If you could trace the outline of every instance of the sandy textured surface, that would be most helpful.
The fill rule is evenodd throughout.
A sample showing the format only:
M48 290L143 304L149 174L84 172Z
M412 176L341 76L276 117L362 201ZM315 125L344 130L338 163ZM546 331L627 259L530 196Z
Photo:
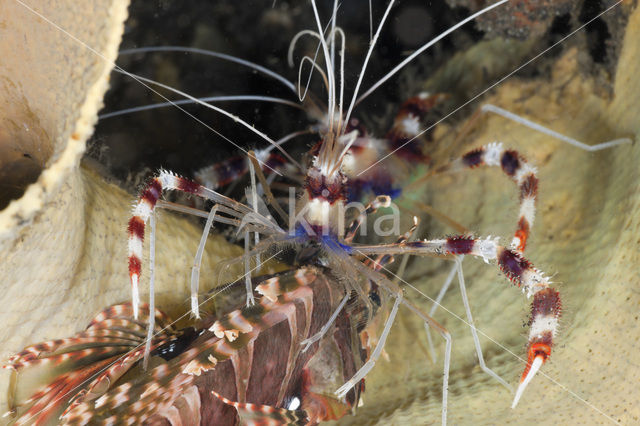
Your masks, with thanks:
M45 170L20 199L14 201L0 213L0 280L2 287L0 298L0 359L5 359L29 343L70 335L84 327L97 311L115 302L127 300L130 294L126 265L126 226L132 202L131 195L105 182L96 174L78 166L102 101L126 16L127 1L116 0L111 2L79 3L39 2L35 10L95 50L99 55L90 51L20 4L12 1L0 4L0 53L3 59L0 69L3 103L13 108L2 110L2 135L11 136L1 140L8 151L36 153ZM193 226L170 216L160 216L158 227L174 229L159 238L158 245L173 248L159 253L159 303L173 313L187 301L186 284L200 232ZM204 257L203 277L210 271L211 264L238 251L220 238L209 241L208 247L217 250ZM0 373L0 389L6 389L9 372L3 369ZM6 401L2 397L0 411L5 411Z
M509 409L512 395L477 368L469 332L459 320L440 310L436 317L451 330L454 340L449 406L450 424L542 423L559 424L639 423L640 415L638 386L640 371L637 356L640 345L639 309L640 147L637 143L601 153L585 153L498 117L487 116L473 135L458 146L440 146L433 157L442 159L496 139L518 149L539 167L540 199L528 257L557 281L565 307L557 346L542 376L534 380L516 411ZM36 115L41 154L33 154L46 170L21 198L0 212L0 278L2 286L0 321L1 358L34 341L73 334L100 308L129 298L124 234L131 196L77 166L106 86L110 66L17 3L9 1L0 4L0 52L3 56L0 73L5 101L16 109L2 109L2 115L14 114L18 123ZM630 20L611 99L598 97L593 82L579 74L575 50L563 55L553 69L553 78L522 82L514 78L499 87L489 101L589 143L640 133L640 83L635 75L640 67L640 12L636 11ZM441 366L429 363L423 331L416 318L404 311L388 341L389 362L381 361L368 378L364 404L357 416L342 420L344 424L426 424L439 423ZM522 372L527 330L528 301L491 267L469 258L464 264L471 304L478 328L498 344L481 337L487 364L514 385ZM426 188L429 202L480 234L502 235L507 242L515 226L517 211L515 187L503 175L494 170L436 179ZM115 1L91 8L86 4L39 1L39 10L112 61L114 57L125 14L125 2ZM175 314L185 302L189 265L199 237L197 228L164 214L158 224L172 232L159 234L159 305ZM428 295L435 295L449 266L430 260L413 264L405 278ZM236 250L217 238L208 242L207 267ZM443 305L459 316L465 316L457 289L452 290ZM409 288L406 296L428 309L428 301ZM437 236L451 229L423 229L426 236ZM15 54L17 40L26 40L26 47ZM6 388L7 373L0 373L0 389Z
M0 214L0 281L2 285L0 320L0 339L3 343L0 356L4 359L27 342L60 335L62 330L67 334L77 328L78 313L84 309L82 303L99 299L99 283L91 293L78 275L84 255L87 220L85 185L78 165L106 89L112 61L115 57L126 14L126 2L121 1L88 3L40 1L32 12L19 2L11 1L0 4L0 54L3 59L0 66L2 109L1 145L4 151L14 154L2 156L3 169L9 162L28 153L43 170L36 183L30 185L22 197L12 202ZM105 62L33 12L40 13L89 45L106 58ZM84 295L84 301L76 304L71 288L78 288ZM4 371L0 377L0 387L6 389L8 372ZM78 307L68 311L62 307L68 303ZM0 407L3 411L6 405L3 399Z

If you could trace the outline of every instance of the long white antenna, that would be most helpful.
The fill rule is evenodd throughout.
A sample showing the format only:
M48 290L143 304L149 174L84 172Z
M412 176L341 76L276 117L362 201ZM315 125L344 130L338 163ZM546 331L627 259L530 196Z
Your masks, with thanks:
M285 78L275 72L255 63L230 55L204 49L191 47L173 46L148 46L150 47L135 48L122 50L118 52L119 56L129 55L138 53L161 52L183 52L194 53L209 56L239 64L248 67L273 78L279 81L295 93L295 85Z
M394 3L394 0L391 0L385 12L371 43L361 70L351 102L349 108L347 112L341 133L345 131L347 124L349 121L351 113L355 104L356 98L369 60L378 38L384 23Z
M376 83L361 96L357 100L355 103L358 104L381 85L394 75L406 65L423 52L446 36L453 32L462 26L496 7L509 1L510 0L501 0L479 11L458 23L445 31L427 43L417 50L398 65L394 69L388 73Z
M339 119L342 120L343 107L345 74L344 73L345 51L345 47L346 41L344 31L338 27L334 30L339 33L341 37L341 47L339 52L340 58L340 82L339 105ZM341 126L341 123L338 124Z
M363 170L355 176L359 176L386 159L405 146L446 119L474 101L516 73L571 37L580 31L588 25L618 5L625 0L618 0L617 2L590 20L539 53L499 79L456 108L445 115L425 129L421 131L410 139ZM629 143L630 139L626 138L616 142L619 143Z
M144 77L120 70L116 68L114 70L118 72L124 73L129 76L134 76L136 80L161 87L165 89L189 99L199 104L222 114L232 119L236 122L242 125L271 144L276 145L276 148L280 150L286 158L302 170L302 166L294 159L281 147L277 145L275 141L262 132L258 130L252 125L223 109L199 100L191 95L167 85ZM221 134L201 121L197 120L215 133L220 135ZM281 174L275 170L273 170L276 174ZM243 149L242 151L246 153Z
M232 95L230 96L214 96L197 98L199 101L206 102L243 101L253 101L277 103L300 109L304 109L300 104L285 99L259 95ZM144 111L180 105L193 104L198 102L190 99L181 99L173 101L157 103L128 108L109 112L99 115L97 119L102 120L113 117Z
M330 92L329 101L329 122L330 128L333 128L333 122L335 111L335 77L332 63L331 62L331 58L327 44L323 36L321 39L321 43L327 66L327 70L329 85L329 94ZM318 29L318 34L323 34L321 22L318 13L315 0L311 0L312 6Z
M298 71L298 97L301 102L306 98L309 88L311 74L314 68L318 71L322 78L325 84L325 86L328 92L328 100L330 103L331 97L329 90L329 84L328 79L326 74L314 59L306 55L301 59ZM306 60L311 64L311 69L307 83L305 87L304 93L301 94L301 86L300 86L302 75L303 67Z
M338 1L334 0L334 4L332 12L331 24L331 28L329 41L331 52L331 64L335 67L335 33L336 27L337 11Z

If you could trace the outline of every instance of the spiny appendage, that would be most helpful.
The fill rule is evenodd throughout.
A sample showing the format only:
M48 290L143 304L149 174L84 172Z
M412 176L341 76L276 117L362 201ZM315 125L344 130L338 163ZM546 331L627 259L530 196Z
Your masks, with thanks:
M547 288L535 294L532 306L530 324L530 330L527 353L527 364L522 376L512 404L512 408L516 407L526 387L540 368L550 356L554 338L557 332L558 322L561 315L561 302L559 294L554 288Z
M497 250L499 268L510 280L527 292L528 297L533 296L532 308L530 322L530 333L528 343L527 365L525 369L512 404L512 409L516 406L526 387L550 355L554 339L557 333L558 323L561 313L561 304L559 292L549 286L550 282L545 276L517 251L504 248Z
M468 235L457 235L442 239L413 241L394 244L364 246L354 246L354 250L364 254L401 254L408 253L418 255L469 255L483 259L487 263L496 259L498 268L515 284L526 292L528 297L549 286L549 282L547 278L541 271L537 269L517 250L500 245L497 237L478 238Z
M144 380L130 382L126 382L112 389L107 393L93 401L85 401L75 406L65 414L61 421L66 425L84 425L89 424L112 425L131 425L142 424L156 414L167 413L178 399L185 395L193 384L193 375L179 374L171 369L168 364L161 364L150 371Z
M452 171L467 168L475 168L481 166L493 166L500 167L506 175L514 181L518 186L520 194L520 207L518 225L510 247L523 253L526 247L528 237L535 218L535 205L538 189L537 169L515 150L504 150L502 143L492 143L485 146L472 150L456 160L439 168L438 172Z
M429 127L425 122L430 113L438 103L447 98L449 96L441 93L431 94L423 92L415 96L408 99L403 103L395 118L391 129L386 136L390 143L392 150L397 150L397 154L408 160L421 161L426 161L429 157L421 152L421 143L411 143L411 140L419 136L429 139L430 135L424 135L424 129Z
M131 424L140 424L155 415L166 413L184 392L196 383L197 377L207 372L215 372L218 364L235 357L275 321L280 321L284 318L282 312L296 305L285 301L286 296L297 292L303 288L303 284L313 277L312 270L302 269L295 276L296 280L282 280L284 285L275 287L274 292L286 292L279 296L277 302L272 302L265 297L260 298L259 303L251 307L234 311L216 321L212 327L214 334L202 334L196 345L192 345L167 363L154 368L140 380L128 381L114 388L91 403L85 400L68 411L64 420L70 424L82 424L83 418L95 422L113 419L119 424L135 421ZM247 368L244 363L239 368ZM298 286L292 291L288 288Z
M29 346L11 357L3 368L18 370L38 364L45 363L56 365L69 360L95 354L99 351L108 347L125 346L135 346L135 341L139 340L140 333L144 333L145 329L139 323L131 321L132 309L130 302L111 306L101 312L90 322L85 331L78 333L72 337L48 341ZM172 327L165 327L168 321L168 317L160 311L155 310L157 330L166 329L168 334L175 332ZM142 316L146 318L149 313L149 306L144 303L141 307ZM89 348L94 352L88 353Z
M463 235L449 237L444 241L443 250L446 254L461 255L469 254L473 256L481 258L487 263L492 260L497 260L497 265L501 272L513 283L527 293L527 297L531 297L541 290L548 288L550 283L547 277L529 261L517 250L504 247L498 244L498 239L490 237L483 239L475 238L471 236ZM422 242L423 246L429 244L429 242Z
M533 296L527 354L527 365L525 369L512 404L512 409L516 406L526 387L550 355L554 339L557 333L558 323L561 313L561 302L559 292L549 286L550 282L541 271L536 268L516 250L497 246L495 251L499 269L515 284L527 292L528 297ZM472 253L475 242L469 237L455 237L448 240L452 250ZM485 246L483 250L485 254L490 251Z
M463 235L450 237L445 240L422 241L405 243L404 246L410 246L414 253L425 252L459 255L467 254L482 258L487 262L496 259L497 265L503 274L526 293L528 298L533 296L532 313L530 323L531 328L529 338L527 367L524 372L513 403L514 408L526 387L542 365L550 356L553 340L557 332L558 322L561 312L561 305L559 293L555 289L551 288L549 279L517 250L505 248L497 243L497 239L479 239Z
M140 322L131 320L132 308L130 304L123 304L109 307L97 315L85 330L69 338L54 340L30 346L11 358L6 368L13 369L15 376L15 395L28 395L26 400L17 400L13 410L16 424L28 423L34 420L45 423L49 420L54 419L82 401L90 401L100 396L141 358L143 353L142 345L145 328ZM165 343L174 332L169 326L153 340L153 348ZM168 319L164 314L156 310L156 326L163 328ZM148 305L141 305L141 313L144 318L149 315ZM40 381L30 379L36 376Z
M141 273L143 254L143 245L145 226L157 203L164 190L179 190L187 193L199 195L201 194L203 187L195 182L177 176L170 172L161 169L157 176L153 177L141 192L140 196L133 209L133 213L128 225L128 264L130 278L132 289L132 301L134 318L138 319L138 307L140 303L139 290L139 282Z
M303 410L289 410L266 405L247 403L241 403L229 400L216 392L212 390L211 393L225 404L234 407L237 411L242 423L248 425L273 425L277 424L294 425L303 425L307 424L307 413Z
M154 416L168 416L181 398L189 397L196 377L207 371L214 369L219 360L226 360L235 349L230 347L224 340L213 336L204 339L196 346L180 349L183 343L178 335L176 340L168 341L160 348L159 357L154 359L160 364L141 375L112 383L109 389L97 398L85 399L69 407L63 418L65 424L73 425L96 424L142 424ZM181 353L165 362L161 361L164 356L183 349Z

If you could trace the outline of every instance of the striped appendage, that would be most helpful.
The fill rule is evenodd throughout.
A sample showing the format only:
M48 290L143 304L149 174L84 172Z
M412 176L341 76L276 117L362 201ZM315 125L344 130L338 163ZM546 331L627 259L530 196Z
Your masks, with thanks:
M348 310L340 315L326 338L313 344L308 351L302 352L299 342L319 331L342 296L328 278L316 269L303 269L264 279L256 289L267 296L260 297L256 305L233 311L217 320L205 320L198 329L185 329L160 346L154 345L149 362L154 367L144 372L123 376L105 384L104 392L99 396L71 405L62 420L68 425L91 424L101 425L112 424L193 424L270 424L283 419L303 419L305 424L315 424L320 421L340 418L359 401L360 388L354 389L344 401L326 396L353 374L364 362L366 352L362 349L358 333L359 317ZM128 369L140 369L141 360L133 365L127 365ZM141 328L140 339L145 339L141 323L133 322Z
M480 166L493 166L500 167L504 173L518 185L520 196L520 207L518 225L510 247L521 252L525 250L530 231L535 219L535 205L538 189L537 169L529 164L517 151L504 149L502 143L492 143L471 151L459 158L437 169L436 173L461 170L468 168L476 168Z
M143 243L146 224L164 190L176 190L199 196L206 199L212 199L218 202L222 201L226 205L234 207L239 206L239 204L195 182L177 176L167 171L161 170L158 175L150 180L143 190L133 209L133 213L128 225L128 265L132 291L132 301L134 318L138 318L138 306L140 302L139 291L139 285L142 267L143 251Z
M442 101L448 97L444 94L429 94L424 92L405 101L399 110L390 129L384 139L371 138L362 125L353 118L354 124L350 123L349 130L358 129L359 136L343 160L342 170L348 178L348 201L359 201L373 193L373 195L385 195L395 199L401 194L405 186L404 181L408 179L412 164L421 163L426 164L430 161L429 156L423 153L422 148L425 142L431 141L431 133L422 130L429 127L429 120L432 110ZM380 158L384 158L384 164L378 165ZM388 155L393 152L393 156Z
M304 425L308 424L307 419L307 413L303 410L289 410L282 408L276 408L272 406L247 403L241 403L229 400L214 391L210 393L225 404L233 407L240 413L243 420L242 424L249 426L264 426L297 425Z
M446 94L431 94L424 92L418 95L408 99L403 103L394 120L391 130L387 133L386 138L390 144L390 151L395 151L395 153L406 160L426 162L429 157L423 154L420 147L423 145L419 143L410 143L417 137L431 139L430 133L426 135L423 129L425 128L424 123L428 115L438 103L447 98Z
M137 362L142 358L145 327L140 323L131 319L132 309L131 304L113 305L96 316L86 330L70 338L59 339L30 346L11 358L4 368L11 369L15 386L11 388L10 408L15 425L26 424L44 425L56 421L67 407L71 407L85 401L92 401L107 391L109 384L116 381ZM175 335L175 331L167 326L167 318L160 312L156 310L156 337L153 342L153 348L163 345ZM149 314L148 305L142 305L141 313L144 318ZM19 400L26 395L30 396L24 400Z
M354 252L366 255L379 254L391 255L398 254L433 255L437 256L456 255L469 255L480 258L487 262L495 260L500 271L513 283L522 289L529 297L533 296L531 323L531 330L529 338L528 360L514 404L515 405L527 384L550 355L556 333L561 312L561 305L559 293L551 287L548 278L530 262L517 250L504 247L498 244L497 238L478 239L471 236L461 235L437 240L428 240L381 245L361 245L353 246Z
M535 293L532 305L530 323L530 331L527 352L527 365L524 371L512 405L512 408L516 406L526 387L531 380L550 355L553 342L557 332L558 324L561 313L561 302L559 294L554 288L548 288Z

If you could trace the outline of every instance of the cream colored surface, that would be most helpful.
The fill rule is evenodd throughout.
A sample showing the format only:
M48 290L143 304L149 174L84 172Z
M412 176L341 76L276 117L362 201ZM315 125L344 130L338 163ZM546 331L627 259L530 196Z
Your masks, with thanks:
M5 359L29 343L71 335L84 327L97 312L108 305L130 299L130 288L126 267L126 228L133 197L78 164L100 108L123 28L128 2L120 0L107 2L39 1L28 5L98 52L102 57L84 47L14 0L0 2L0 79L2 103L13 107L1 109L3 130L37 129L38 136L16 134L29 146L11 145L12 150L30 150L39 143L45 169L36 183L30 186L22 198L14 201L0 213L0 307L0 359ZM185 312L191 264L200 235L195 225L162 213L159 217L157 303L173 315ZM239 252L220 237L208 241L208 248L216 249L204 256L202 276L206 279L214 262ZM3 369L0 373L0 388L5 394L9 372ZM4 396L0 401L0 412L7 410Z
M555 278L566 306L554 354L542 371L549 377L536 377L516 411L509 409L512 395L478 369L467 329L460 321L441 310L436 315L455 336L448 415L451 424L541 423L546 424L607 424L610 418L629 425L640 421L638 383L640 379L638 310L640 301L639 250L640 218L639 143L593 154L582 152L503 119L488 116L478 131L460 146L439 146L434 158L446 158L495 139L516 148L539 166L540 198L528 258ZM14 110L3 109L1 115L37 116L37 125L51 140L41 142L46 170L22 198L0 213L0 304L0 357L5 357L31 342L69 335L83 327L98 309L129 298L124 235L132 197L77 166L106 86L110 66L13 0L0 3L0 72L3 97L25 101ZM640 12L636 11L631 19L615 83L615 96L609 101L595 95L593 83L577 71L576 51L567 52L554 67L553 79L523 82L513 79L501 86L489 101L590 143L627 135L639 136L640 84L636 74L640 66ZM414 316L404 312L392 331L387 349L391 362L381 361L368 378L364 405L355 417L343 419L343 424L430 424L439 422L441 368L427 362L424 332ZM516 356L524 355L528 301L490 266L469 258L464 263L471 304L479 328L504 348L482 338L487 364L515 385L524 365ZM515 186L497 171L478 170L463 175L439 178L428 185L428 202L482 235L500 235L508 242L515 226L517 211ZM188 269L200 234L197 228L167 214L161 216L159 237L158 304L174 315L186 305ZM116 0L93 7L89 2L51 2L40 0L37 9L113 61L126 12L126 2ZM435 296L449 266L429 260L415 263L406 278L427 294ZM209 241L208 267L220 256L229 256L234 249L219 239ZM465 316L456 287L443 303L456 314ZM429 302L409 288L406 297L428 309ZM423 229L424 235L435 236L451 230ZM0 373L0 389L5 389L8 374Z
M574 49L563 55L553 68L552 78L523 82L513 78L502 85L486 100L590 144L619 137L634 136L636 143L597 153L583 152L497 116L484 116L478 129L459 146L437 145L434 158L444 159L496 140L515 148L538 166L540 179L538 213L526 257L552 277L560 291L564 306L560 332L551 358L527 390L515 411L510 408L513 394L478 369L469 330L454 316L441 310L435 314L452 333L454 341L449 401L449 424L638 424L640 420L640 321L640 142L640 82L636 75L640 65L640 11L636 10L630 19L611 100L596 96L593 82L578 71L577 58L581 53ZM441 389L441 361L435 366L429 361L425 336L420 323L410 312L403 312L386 343L391 362L381 362L368 377L365 404L354 418L343 419L340 424L439 424ZM524 323L528 317L530 301L491 266L471 258L463 261L469 297L477 327L497 343L480 336L487 364L515 387L522 372L528 328ZM507 245L516 226L518 210L516 188L500 171L481 169L462 174L434 179L426 189L428 202L481 235L500 235ZM431 297L435 297L450 265L429 260L414 263L406 275L406 280ZM465 315L456 281L442 304L463 319ZM428 310L431 303L412 289L406 289L406 297ZM438 227L421 230L422 235L433 237L454 231ZM445 346L438 342L441 356Z

